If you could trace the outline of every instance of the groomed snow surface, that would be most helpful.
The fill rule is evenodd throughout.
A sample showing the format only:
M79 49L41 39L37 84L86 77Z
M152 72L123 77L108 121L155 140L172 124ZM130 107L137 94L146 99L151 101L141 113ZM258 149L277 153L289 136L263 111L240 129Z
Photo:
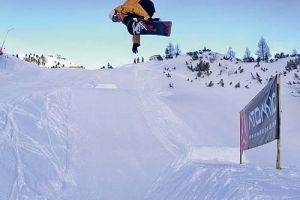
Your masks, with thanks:
M282 170L275 170L276 141L244 153L244 165L239 165L239 112L263 87L270 76L283 71L288 58L272 63L262 63L262 68L269 68L266 72L254 67L255 63L239 63L221 60L222 55L217 54L217 60L211 64L212 76L195 79L196 73L187 69L186 62L190 63L190 57L185 55L174 59L161 62L154 61L108 70L58 69L40 68L8 55L0 55L0 200L113 200L168 199L172 200L209 199L300 199L300 137L299 132L300 116L300 84L287 85L288 81L297 82L295 74L300 74L295 70L282 77L281 86L282 107L281 152ZM260 74L263 84L251 78L251 72ZM222 77L225 84L224 88L217 84ZM206 86L211 80L216 84L210 88ZM241 88L233 87L237 82L241 83ZM239 74L239 66L245 70ZM175 88L168 88L171 82ZM198 61L192 61L194 66Z

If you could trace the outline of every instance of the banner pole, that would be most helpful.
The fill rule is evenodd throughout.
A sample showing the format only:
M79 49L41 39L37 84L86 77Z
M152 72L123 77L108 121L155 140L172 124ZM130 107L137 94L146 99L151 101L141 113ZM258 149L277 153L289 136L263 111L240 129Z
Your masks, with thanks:
M241 111L240 113L240 164L242 164L242 152L243 154L242 145L242 122Z
M277 152L276 165L276 169L281 170L282 168L281 167L281 163L280 158L281 160L280 155L280 139L278 139L277 142Z
M240 150L240 164L242 164L242 160L243 152L244 151Z
M279 169L283 169L281 168L281 164L280 147L280 141L281 135L280 137L281 123L281 114L280 116L281 111L281 107L280 90L280 75L277 75L277 91L278 107L278 133L277 146L277 150L276 165L276 169L281 170Z

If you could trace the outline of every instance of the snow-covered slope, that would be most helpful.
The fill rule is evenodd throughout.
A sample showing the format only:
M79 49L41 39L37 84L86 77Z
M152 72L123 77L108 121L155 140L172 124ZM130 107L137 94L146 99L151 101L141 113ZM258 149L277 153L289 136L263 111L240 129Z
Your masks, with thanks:
M40 54L42 55L34 54L18 54L18 58L19 58L25 61L29 61L30 62L38 65L42 67L56 68L60 68L64 67L69 68L83 68L83 66L81 65L76 64L65 58L60 55L46 55Z
M39 68L10 56L0 56L0 153L0 199L86 199L90 200L107 199L294 199L300 198L300 162L299 149L299 119L300 101L297 82L294 75L295 71L282 77L282 171L275 170L275 142L245 153L246 164L239 165L239 111L251 100L267 81L270 76L283 71L287 58L272 64L265 63L260 66L269 70L263 73L260 68L253 68L253 64L239 63L221 60L222 56L218 54L217 58L211 65L212 74L208 77L194 79L197 73L187 70L186 62L191 63L189 56L181 56L177 59L160 62L156 61L127 66L111 70L87 70L51 69ZM263 84L251 79L251 72L260 74ZM225 84L224 88L217 84L222 77ZM215 83L213 87L206 86L211 80ZM233 87L237 82L241 83L241 88ZM288 81L295 81L294 85L288 85ZM168 88L171 82L175 88ZM240 66L245 70L240 74Z

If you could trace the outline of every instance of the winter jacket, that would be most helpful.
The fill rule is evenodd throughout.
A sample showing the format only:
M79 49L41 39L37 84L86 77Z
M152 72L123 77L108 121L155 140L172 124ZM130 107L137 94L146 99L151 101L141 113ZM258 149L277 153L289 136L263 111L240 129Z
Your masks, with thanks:
M118 6L115 10L119 15L121 21L127 26L128 25L124 23L124 18L129 15L135 15L143 17L144 19L148 19L152 16L155 11L154 7L152 8L153 10L153 12L149 13L141 6L144 5L140 2L145 1L151 1L149 0L126 0L126 2L122 5ZM133 43L137 43L140 44L140 36L138 35L133 35L132 39Z

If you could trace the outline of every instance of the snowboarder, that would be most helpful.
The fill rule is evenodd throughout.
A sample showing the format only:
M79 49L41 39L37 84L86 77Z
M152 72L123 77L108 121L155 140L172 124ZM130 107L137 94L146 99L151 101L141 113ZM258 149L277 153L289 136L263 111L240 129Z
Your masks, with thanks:
M119 6L110 12L109 17L113 22L122 22L125 26L129 26L130 22L132 22L134 18L139 19L151 20L152 17L155 12L155 8L153 2L150 0L127 0L124 4ZM140 35L133 35L132 38L133 45L132 48L132 52L136 54L137 52L138 54L138 48L140 45Z
M0 47L0 55L3 55L3 48Z

